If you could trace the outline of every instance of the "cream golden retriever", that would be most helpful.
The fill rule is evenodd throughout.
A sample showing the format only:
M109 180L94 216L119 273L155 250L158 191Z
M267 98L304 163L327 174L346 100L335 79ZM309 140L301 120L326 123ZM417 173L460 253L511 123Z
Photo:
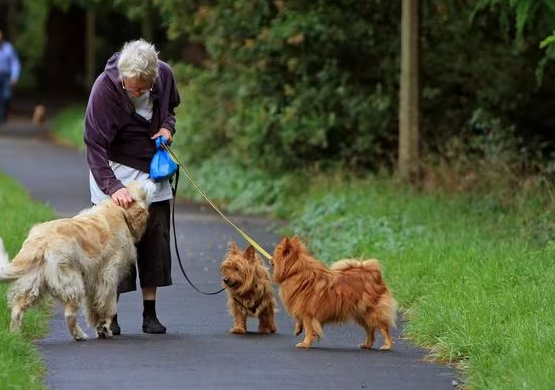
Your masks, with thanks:
M144 183L134 182L126 185L134 202L126 209L115 204L111 199L83 211L72 218L59 219L39 224L31 229L19 252L11 262L0 238L0 282L12 282L7 293L8 301L11 308L11 321L10 328L12 332L20 331L24 313L38 298L47 292L64 305L66 322L71 336L76 340L87 340L87 335L80 327L77 321L77 315L82 303L86 308L87 323L95 330L98 338L111 338L110 323L116 312L118 282L136 259L136 244L145 232L148 216L148 209L155 186L153 182L148 181Z

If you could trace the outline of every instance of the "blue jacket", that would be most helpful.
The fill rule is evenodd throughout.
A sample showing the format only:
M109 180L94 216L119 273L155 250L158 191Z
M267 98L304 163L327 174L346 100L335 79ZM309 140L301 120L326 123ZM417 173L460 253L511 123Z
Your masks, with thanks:
M16 52L12 45L8 42L4 40L0 44L0 75L9 75L10 79L16 81L19 79L20 71L20 62Z

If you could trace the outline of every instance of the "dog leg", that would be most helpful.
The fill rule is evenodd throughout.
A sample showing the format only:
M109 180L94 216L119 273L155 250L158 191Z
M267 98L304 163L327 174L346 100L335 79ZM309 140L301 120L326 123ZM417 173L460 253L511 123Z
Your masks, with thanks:
M380 324L379 327L380 332L384 340L384 345L379 349L382 350L391 350L393 345L393 342L390 335L389 328L387 324Z
M92 304L89 307L88 313L89 319L89 324L96 329L97 338L106 339L112 338L113 334L110 328L111 326L112 320L116 313L117 309L117 290L108 285L96 291Z
M12 284L7 293L8 297L9 305L11 308L11 314L10 331L14 333L19 333L21 330L25 310L31 307L40 294L39 290L36 283L32 283L34 279L23 277Z
M364 342L364 343L358 345L362 349L371 349L374 343L375 339L375 328L372 326L365 324L361 324L361 325L364 329L366 333L366 338Z
M97 338L104 339L108 339L113 337L113 334L110 328L111 323L111 319L108 319L103 323L97 326L96 328Z
M19 333L21 330L24 311L19 305L15 305L12 307L11 318L10 327L10 331L13 333Z
M71 246L63 247L63 250L52 249L51 251L45 251L45 259L46 263L45 270L45 283L48 285L50 294L57 299L63 304L66 323L69 332L75 341L82 341L88 338L87 334L79 327L77 320L77 314L83 301L86 296L85 283L82 275L80 271L69 266L65 266L65 263L60 263L59 259L72 258Z
M259 333L269 334L277 332L277 328L274 321L274 309L272 305L269 305L260 313L258 318L259 322Z
M233 334L245 334L247 331L247 318L246 314L243 314L240 309L235 309L233 314L234 320L234 324L233 328L228 331Z
M304 318L302 323L304 328L305 333L305 337L303 342L296 344L296 348L308 348L312 345L315 340L320 338L322 333L322 327L320 323L317 319L313 318Z
M296 336L300 335L303 331L303 327L302 320L298 318L296 318L295 326L295 330L294 332L295 336Z
M68 329L74 340L79 341L83 341L88 338L87 334L82 330L78 324L77 319L77 313L79 309L79 303L71 301L64 302L65 316L66 322Z
M100 298L95 296L93 308L88 311L89 321L90 326L96 328L96 336L100 339L109 339L113 337L113 333L111 327L112 320L116 313L117 297L114 289L113 297L111 296L103 301L99 299Z

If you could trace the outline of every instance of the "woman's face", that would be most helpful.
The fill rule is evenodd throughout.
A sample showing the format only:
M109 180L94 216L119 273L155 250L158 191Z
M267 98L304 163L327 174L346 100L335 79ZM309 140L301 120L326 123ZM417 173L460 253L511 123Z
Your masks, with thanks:
M122 88L128 92L135 97L139 97L152 90L153 86L153 83L147 83L143 81L135 79L126 78L122 78Z

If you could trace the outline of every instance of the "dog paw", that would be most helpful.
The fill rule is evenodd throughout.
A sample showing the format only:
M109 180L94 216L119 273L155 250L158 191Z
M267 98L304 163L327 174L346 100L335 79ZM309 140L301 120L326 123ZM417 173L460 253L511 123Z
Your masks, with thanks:
M97 338L102 339L109 339L113 338L113 335L111 333L103 332L97 332Z
M363 344L359 344L359 348L362 349L372 349L372 344L367 344L361 343Z
M113 334L111 330L106 326L105 325L97 327L97 338L102 339L108 339L113 337Z
M82 332L81 333L74 336L74 340L77 341L84 341L88 339L88 335L86 333Z
M259 333L265 334L269 334L274 333L278 330L277 329L274 325L274 327L267 327L261 328L259 329Z
M299 342L301 343L297 343L296 346L298 348L304 348L308 349L310 346L310 344L303 342Z
M231 328L229 332L233 334L243 334L247 333L246 329L238 327Z
M295 336L296 336L300 335L303 331L303 327L302 323L298 322L295 324L295 328L294 332Z
M392 349L392 345L384 344L381 348L380 346L380 350L385 351L390 351Z

